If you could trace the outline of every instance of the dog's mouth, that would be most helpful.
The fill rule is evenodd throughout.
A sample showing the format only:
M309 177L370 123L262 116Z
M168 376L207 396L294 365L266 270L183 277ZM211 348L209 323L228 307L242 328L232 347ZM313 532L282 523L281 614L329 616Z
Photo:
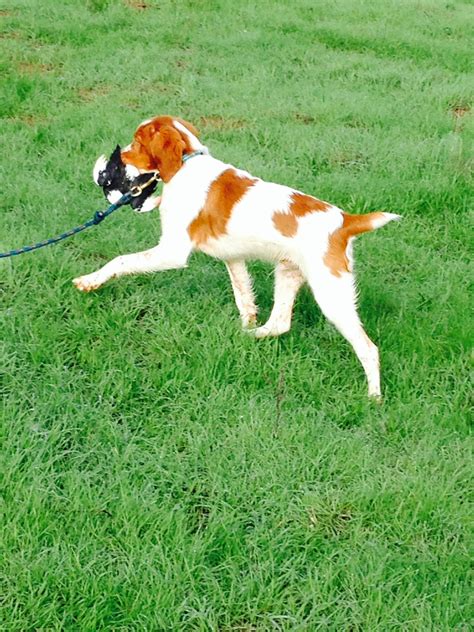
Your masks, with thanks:
M109 159L104 156L100 156L95 163L93 171L93 178L95 183L102 188L106 198L111 204L115 203L126 193L132 192L133 196L130 205L135 212L148 212L154 209L159 203L159 198L152 196L157 187L157 179L150 173L140 173L138 169L131 165L124 164L121 158L121 149L118 144Z

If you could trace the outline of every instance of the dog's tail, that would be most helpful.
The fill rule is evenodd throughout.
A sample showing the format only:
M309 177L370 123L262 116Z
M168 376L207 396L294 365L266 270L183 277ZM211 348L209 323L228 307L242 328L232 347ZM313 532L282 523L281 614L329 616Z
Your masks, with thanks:
M395 220L400 220L401 216L396 214L385 212L374 212L362 215L354 215L343 213L343 224L342 229L346 234L348 238L357 236L357 235L374 230L383 226L389 222Z
M352 272L352 254L351 243L354 238L363 233L371 231L383 226L387 223L394 220L400 220L401 216L396 214L384 212L375 212L362 215L353 215L343 212L343 224L330 235L328 241L328 248L324 257L324 262L330 272L336 276L340 276L345 272Z

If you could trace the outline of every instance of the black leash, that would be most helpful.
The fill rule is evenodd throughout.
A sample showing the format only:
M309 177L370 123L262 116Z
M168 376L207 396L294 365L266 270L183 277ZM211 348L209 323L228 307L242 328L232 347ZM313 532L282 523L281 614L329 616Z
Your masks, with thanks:
M36 250L49 245L55 244L84 230L92 226L97 225L119 208L130 203L134 197L138 196L150 185L161 180L158 172L154 172L152 176L143 184L132 186L130 190L121 197L117 202L112 204L104 211L97 211L91 219L84 223L59 235L59 236L42 241L35 244L12 250L6 252L0 253L0 258L6 258Z
M91 219L80 225L67 231L56 237L45 240L32 245L22 247L18 249L14 249L6 252L0 253L0 259L14 256L33 251L49 245L55 244L84 230L92 226L97 225L119 208L127 204L129 204L133 196L131 192L127 192L115 203L110 205L105 211L97 211Z

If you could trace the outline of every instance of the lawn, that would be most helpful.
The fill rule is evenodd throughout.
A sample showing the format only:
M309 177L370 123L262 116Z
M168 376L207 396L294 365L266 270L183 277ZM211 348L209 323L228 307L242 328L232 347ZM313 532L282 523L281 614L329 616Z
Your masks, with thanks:
M79 293L70 281L118 255L154 246L160 234L159 214L137 215L124 208L100 226L53 247L0 262L1 459L0 630L49 630L251 631L469 631L474 623L469 576L473 549L473 445L469 425L472 324L470 313L472 169L472 6L460 0L295 0L291 1L173 0L3 0L1 12L1 251L55 235L89 218L105 202L90 176L96 157L128 142L139 121L157 114L175 114L195 123L213 154L261 177L293 186L355 213L382 210L403 214L403 221L358 239L356 253L361 317L381 353L383 404L368 402L363 371L347 343L323 318L306 288L298 297L292 331L279 339L256 341L242 332L223 263L195 254L188 269L115 281L89 296ZM253 262L262 323L271 310L272 268Z

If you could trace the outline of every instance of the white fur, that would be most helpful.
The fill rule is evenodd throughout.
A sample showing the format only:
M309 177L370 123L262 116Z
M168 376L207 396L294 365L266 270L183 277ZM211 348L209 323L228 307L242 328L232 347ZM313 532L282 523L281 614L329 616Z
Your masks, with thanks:
M123 194L118 190L111 190L107 195L107 199L110 203L114 204L120 200Z
M170 181L164 185L160 207L162 235L159 245L147 251L118 257L96 272L74 280L77 287L84 291L96 289L112 277L141 272L151 272L186 266L191 253L195 248L225 261L228 269L235 298L244 327L254 326L257 312L250 278L245 263L247 259L257 258L275 262L275 302L268 323L252 331L258 337L281 334L289 330L295 297L303 282L307 280L322 311L353 347L366 373L370 396L380 397L380 380L377 348L365 334L357 314L355 281L352 272L344 272L338 276L328 269L325 262L329 236L343 224L342 210L333 206L323 212L310 213L299 219L297 233L292 237L286 237L279 232L272 221L275 212L290 213L291 196L297 191L285 186L257 179L233 208L224 235L197 246L190 239L188 228L204 206L210 186L219 175L231 166L208 155L201 155L187 161ZM175 127L188 136L193 149L206 149L196 137L180 123L175 121ZM401 217L386 212L383 217L374 221L374 228ZM351 239L346 252L352 269L352 243ZM94 179L103 164L102 156L94 168ZM143 210L151 210L147 205L156 204L156 197L147 200ZM236 170L241 177L250 177L246 171Z
M100 173L100 172L105 171L107 164L107 158L103 155L101 155L97 160L94 166L93 171L93 178L95 183L98 184L98 180Z
M140 213L146 213L152 211L158 206L160 199L158 196L154 196L150 195L144 202L141 207L138 211Z
M278 263L275 269L274 305L270 316L266 324L258 328L253 332L256 337L278 336L290 330L294 302L298 291L304 282L304 277L299 268L295 265L285 260Z
M139 169L132 165L126 163L125 168L126 174L128 178L132 180L136 178L140 173Z
M389 222L394 220L397 221L401 220L401 215L385 212L382 215L382 217L376 218L372 221L373 228L375 229L383 226Z
M177 120L173 120L173 125L183 134L188 138L191 147L193 151L202 151L207 154L208 152L208 148L200 142L198 138L188 129L181 123Z

